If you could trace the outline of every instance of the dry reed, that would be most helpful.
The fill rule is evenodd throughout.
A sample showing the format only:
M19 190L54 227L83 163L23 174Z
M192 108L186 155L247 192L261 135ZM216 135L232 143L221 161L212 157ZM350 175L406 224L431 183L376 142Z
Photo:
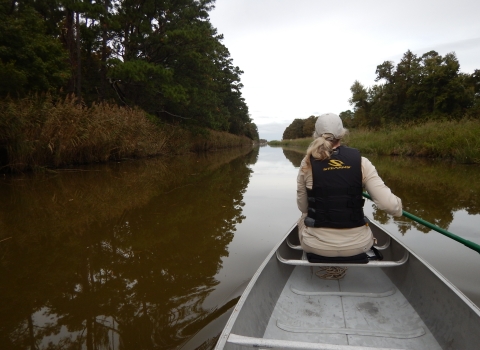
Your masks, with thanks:
M0 143L6 150L8 168L16 170L22 170L45 166L54 167L60 167L69 164L90 163L132 157L140 157L161 154L168 140L166 132L160 129L147 119L145 113L141 110L116 106L112 104L104 103L94 104L90 107L86 107L78 103L74 97L68 97L63 100L56 100L51 96L33 96L19 100L6 99L0 103Z
M87 107L81 104L73 97L69 96L62 100L56 99L50 95L30 96L21 100L7 99L0 101L0 167L16 171L49 167L57 168L72 164L83 164L130 158L140 158L159 155L179 154L191 151L202 151L239 146L252 143L249 139L225 133L211 131L196 135L179 127L164 124L160 126L149 119L146 113L140 109L123 107L104 102Z

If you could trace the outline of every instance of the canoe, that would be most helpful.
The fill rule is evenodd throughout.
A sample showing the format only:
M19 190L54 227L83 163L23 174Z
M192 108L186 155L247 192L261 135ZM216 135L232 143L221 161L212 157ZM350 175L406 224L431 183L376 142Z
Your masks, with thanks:
M366 264L331 264L309 263L299 245L297 226L293 226L268 256L255 274L239 300L218 340L215 349L236 349L259 348L356 350L379 349L480 349L480 309L435 269L386 231L381 225L373 221L370 225L384 259L380 261L370 261ZM314 273L323 266L347 266L347 274L339 280L319 279Z

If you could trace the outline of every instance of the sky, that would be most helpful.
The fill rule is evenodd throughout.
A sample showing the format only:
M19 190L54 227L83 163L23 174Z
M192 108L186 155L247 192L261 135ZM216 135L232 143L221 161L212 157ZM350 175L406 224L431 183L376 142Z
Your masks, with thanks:
M393 61L396 66L405 52L410 50L419 56L431 50L437 51L441 56L454 51L459 61L461 71L470 74L480 67L480 1L472 0L361 0L328 1L324 0L216 0L215 9L210 12L211 24L224 36L223 43L229 50L234 64L244 71L241 80L243 84L242 94L248 106L251 117L258 127L260 138L269 140L281 140L285 128L296 118L303 119L329 112L338 114L351 108L348 100L351 96L350 87L357 80L367 87L374 85L376 66L386 61Z

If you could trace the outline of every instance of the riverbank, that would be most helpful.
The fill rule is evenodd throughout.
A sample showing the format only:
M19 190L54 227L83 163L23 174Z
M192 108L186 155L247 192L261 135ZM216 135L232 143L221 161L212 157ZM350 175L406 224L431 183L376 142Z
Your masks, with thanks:
M461 163L480 163L480 120L463 119L458 121L433 121L420 124L410 124L385 128L377 131L365 129L353 129L346 138L344 143L351 147L358 148L362 153L380 155L394 155L451 159ZM302 148L306 150L313 138L289 140L268 142L272 146L285 146Z
M188 130L175 125L163 124L140 109L124 107L106 103L95 104L90 107L79 105L74 98L56 99L50 96L40 97L36 96L17 100L7 99L0 101L0 170L5 171L22 171L49 168L56 168L74 164L85 164L132 158L140 158L164 155L173 155L236 147L251 147L253 141L246 137L202 128Z

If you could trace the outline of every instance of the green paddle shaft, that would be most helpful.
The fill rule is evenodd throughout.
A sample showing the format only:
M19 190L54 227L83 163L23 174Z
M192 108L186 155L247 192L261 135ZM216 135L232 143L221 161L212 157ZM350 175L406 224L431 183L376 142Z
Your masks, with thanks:
M480 245L470 241L462 238L448 231L437 226L418 217L412 214L402 210L402 215L425 226L438 232L454 240L463 244L469 248L474 250L480 253ZM366 198L372 200L371 196L367 193L364 192L363 195Z

